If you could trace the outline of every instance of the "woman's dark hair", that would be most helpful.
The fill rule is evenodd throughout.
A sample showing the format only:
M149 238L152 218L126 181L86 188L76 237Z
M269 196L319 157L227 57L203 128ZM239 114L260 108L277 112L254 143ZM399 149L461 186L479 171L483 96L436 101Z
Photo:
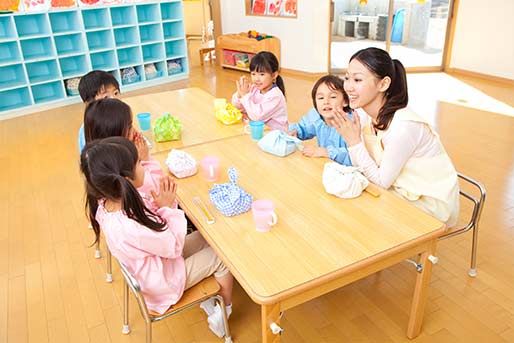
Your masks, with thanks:
M316 94L318 89L322 84L326 84L329 89L334 91L338 91L342 93L344 101L347 104L342 108L347 113L351 111L349 105L349 99L347 94L344 89L344 81L339 77L335 75L330 74L322 77L314 84L311 94L313 103L315 109L319 112L316 102ZM323 121L325 119L322 117Z
M408 95L406 73L404 67L400 61L396 59L391 59L390 55L384 50L377 48L371 47L359 51L352 56L349 61L356 59L364 65L378 78L382 79L388 76L391 80L391 84L385 93L385 102L379 111L377 122L374 127L379 130L383 130L387 129L393 118L396 111L406 107L408 103Z
M81 77L78 87L79 94L83 102L87 103L94 100L97 95L101 92L104 87L112 86L119 91L120 87L118 82L114 76L111 73L100 70L94 70Z
M126 137L127 136L132 125L132 112L129 105L117 99L106 98L91 102L86 107L84 115L84 130L86 142L109 137L118 136Z
M250 62L250 72L265 72L271 74L275 72L279 72L279 62L276 56L272 53L268 51L262 51L253 56ZM278 75L275 82L277 86L282 92L285 97L285 86L282 77Z
M85 207L96 236L94 243L98 242L100 237L100 226L96 219L96 215L99 200L104 199L116 201L121 201L124 214L144 226L154 231L165 231L166 223L163 219L146 207L139 193L129 179L134 179L134 174L138 157L138 153L134 143L123 137L110 137L104 139L92 141L86 145L81 154L80 167L86 179L86 203Z

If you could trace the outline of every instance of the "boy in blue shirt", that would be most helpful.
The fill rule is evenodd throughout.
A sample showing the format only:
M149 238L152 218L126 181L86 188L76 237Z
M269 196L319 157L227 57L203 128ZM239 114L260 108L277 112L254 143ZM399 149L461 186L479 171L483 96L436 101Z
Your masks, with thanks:
M87 106L91 101L107 98L119 98L121 94L119 84L115 77L111 74L107 72L99 70L95 70L88 73L82 77L79 83L78 88L79 93L82 100ZM84 125L82 124L79 130L78 137L78 143L79 151L80 153L85 145Z
M334 75L326 75L319 79L314 86L312 90L312 98L314 106L308 113L303 116L299 122L289 125L289 134L297 137L301 140L306 140L316 137L319 146L304 146L303 155L309 157L327 157L343 165L351 166L351 162L346 143L342 137L331 124L331 120L333 117L333 111L337 108L342 108L347 112L351 110L348 107L349 99L343 87L344 83L342 79Z

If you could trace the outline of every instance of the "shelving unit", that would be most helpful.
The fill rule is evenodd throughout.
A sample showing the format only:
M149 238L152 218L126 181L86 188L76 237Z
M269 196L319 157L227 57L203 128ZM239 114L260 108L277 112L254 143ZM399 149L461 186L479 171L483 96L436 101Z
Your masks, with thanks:
M99 69L112 73L119 81L123 91L186 78L189 73L183 18L183 5L181 0L152 0L141 3L56 10L45 12L0 14L0 120L6 118L33 112L42 109L80 101L78 95L68 95L65 88L66 80L81 76L92 70ZM138 76L130 80L122 80L124 68L134 68ZM154 64L156 72L145 71L145 65Z
M250 60L251 56L261 51L269 51L274 53L280 63L280 41L277 37L268 38L258 41L255 39L248 37L246 33L241 33L239 34L232 34L222 35L217 38L216 47L216 55L221 57L216 60L222 67L227 68L245 71L249 71L249 68L238 66L227 60L226 56L232 52L245 54L249 56L248 60Z

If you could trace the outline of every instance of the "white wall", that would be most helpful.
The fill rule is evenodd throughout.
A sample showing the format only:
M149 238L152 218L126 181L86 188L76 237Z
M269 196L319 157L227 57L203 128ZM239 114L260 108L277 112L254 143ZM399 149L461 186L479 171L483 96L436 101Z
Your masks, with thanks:
M250 16L245 16L245 0L221 0L221 17L223 34L245 32L251 29L278 37L281 42L281 67L284 68L314 73L327 72L328 68L329 10L329 0L298 0L298 18L281 18Z
M492 1L474 0L461 0L459 4L450 67L457 68L514 80L514 0L496 0Z
M210 19L210 15L207 0L203 0L199 1L183 1L185 30L186 34L201 35L202 33L202 29L205 20L205 26ZM205 9L205 12L202 17L202 9ZM201 6L203 2L203 7Z

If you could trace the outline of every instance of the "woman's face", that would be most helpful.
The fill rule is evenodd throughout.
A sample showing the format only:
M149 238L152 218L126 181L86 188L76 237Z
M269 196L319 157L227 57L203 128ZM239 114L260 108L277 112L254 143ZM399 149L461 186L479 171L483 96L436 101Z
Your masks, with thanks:
M377 101L382 102L384 90L381 89L382 84L382 80L378 79L366 66L356 59L353 59L349 64L347 72L344 81L344 88L349 97L350 107L354 109L359 108L363 108Z

